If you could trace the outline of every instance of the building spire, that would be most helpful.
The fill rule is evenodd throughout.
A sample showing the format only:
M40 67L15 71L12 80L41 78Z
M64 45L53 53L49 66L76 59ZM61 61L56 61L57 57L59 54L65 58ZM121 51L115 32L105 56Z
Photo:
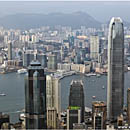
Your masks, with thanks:
M34 53L34 61L38 60L37 59L37 50L35 50Z

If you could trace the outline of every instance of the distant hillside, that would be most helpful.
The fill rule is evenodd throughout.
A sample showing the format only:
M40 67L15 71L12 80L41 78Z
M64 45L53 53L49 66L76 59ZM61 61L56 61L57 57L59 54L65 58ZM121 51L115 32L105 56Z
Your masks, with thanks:
M20 14L10 15L0 18L0 25L1 25L7 28L13 28L26 29L35 28L48 25L50 26L59 25L66 26L70 26L74 28L78 28L83 25L83 26L90 27L100 27L101 24L92 17L86 13L81 12L78 12L69 14L59 13L52 13L45 15L47 14Z

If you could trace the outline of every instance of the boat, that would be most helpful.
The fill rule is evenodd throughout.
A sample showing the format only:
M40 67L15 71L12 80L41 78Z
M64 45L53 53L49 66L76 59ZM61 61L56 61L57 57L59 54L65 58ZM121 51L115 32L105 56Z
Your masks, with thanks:
M94 73L87 73L89 74L84 74L89 77L92 76L96 76L96 74Z
M2 93L0 93L0 96L6 96L6 94Z
M16 73L20 74L24 74L28 71L25 69L20 69L16 71L18 72Z
M102 90L103 89L106 87L102 86Z
M95 97L97 96L92 96L93 99L97 98Z
M102 75L98 74L97 73L97 77L100 77Z

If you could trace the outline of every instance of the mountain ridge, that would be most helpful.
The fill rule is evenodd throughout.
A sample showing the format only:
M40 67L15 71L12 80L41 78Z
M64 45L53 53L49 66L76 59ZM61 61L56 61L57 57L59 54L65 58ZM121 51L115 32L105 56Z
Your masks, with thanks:
M23 13L10 15L5 16L0 18L0 25L3 26L7 28L12 28L17 29L15 28L24 29L37 28L43 26L53 26L58 25L67 26L71 26L73 28L79 28L80 26L93 27L97 28L100 27L101 23L96 20L92 17L86 13L82 12L76 12L74 13L67 14L65 13L57 13L41 14L42 13L35 14L29 13L27 14Z
M102 23L101 23L85 12L77 11L79 12L69 13L64 13L56 12L47 14L39 13L20 13L11 15L3 16L5 17L0 17L0 26L2 26L6 28L20 29L24 29L38 28L44 26L53 26L57 25L66 26L70 26L77 29L81 27L82 26L90 27L95 28L100 28ZM123 20L124 22L124 26L130 26L130 23ZM109 23L110 22L106 22L107 26Z

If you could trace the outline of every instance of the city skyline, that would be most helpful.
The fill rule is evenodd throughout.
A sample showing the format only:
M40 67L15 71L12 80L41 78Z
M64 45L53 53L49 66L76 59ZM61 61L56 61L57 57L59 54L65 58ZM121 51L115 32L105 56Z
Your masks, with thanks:
M95 1L91 2L71 2L57 2L52 1L50 2L19 2L0 2L0 80L1 84L0 91L1 102L0 109L0 128L9 129L75 129L104 129L108 130L112 128L116 129L125 127L130 128L130 90L129 86L130 82L129 78L130 74L130 21L128 13L129 11L130 2L99 2ZM108 25L108 20L110 24Z

